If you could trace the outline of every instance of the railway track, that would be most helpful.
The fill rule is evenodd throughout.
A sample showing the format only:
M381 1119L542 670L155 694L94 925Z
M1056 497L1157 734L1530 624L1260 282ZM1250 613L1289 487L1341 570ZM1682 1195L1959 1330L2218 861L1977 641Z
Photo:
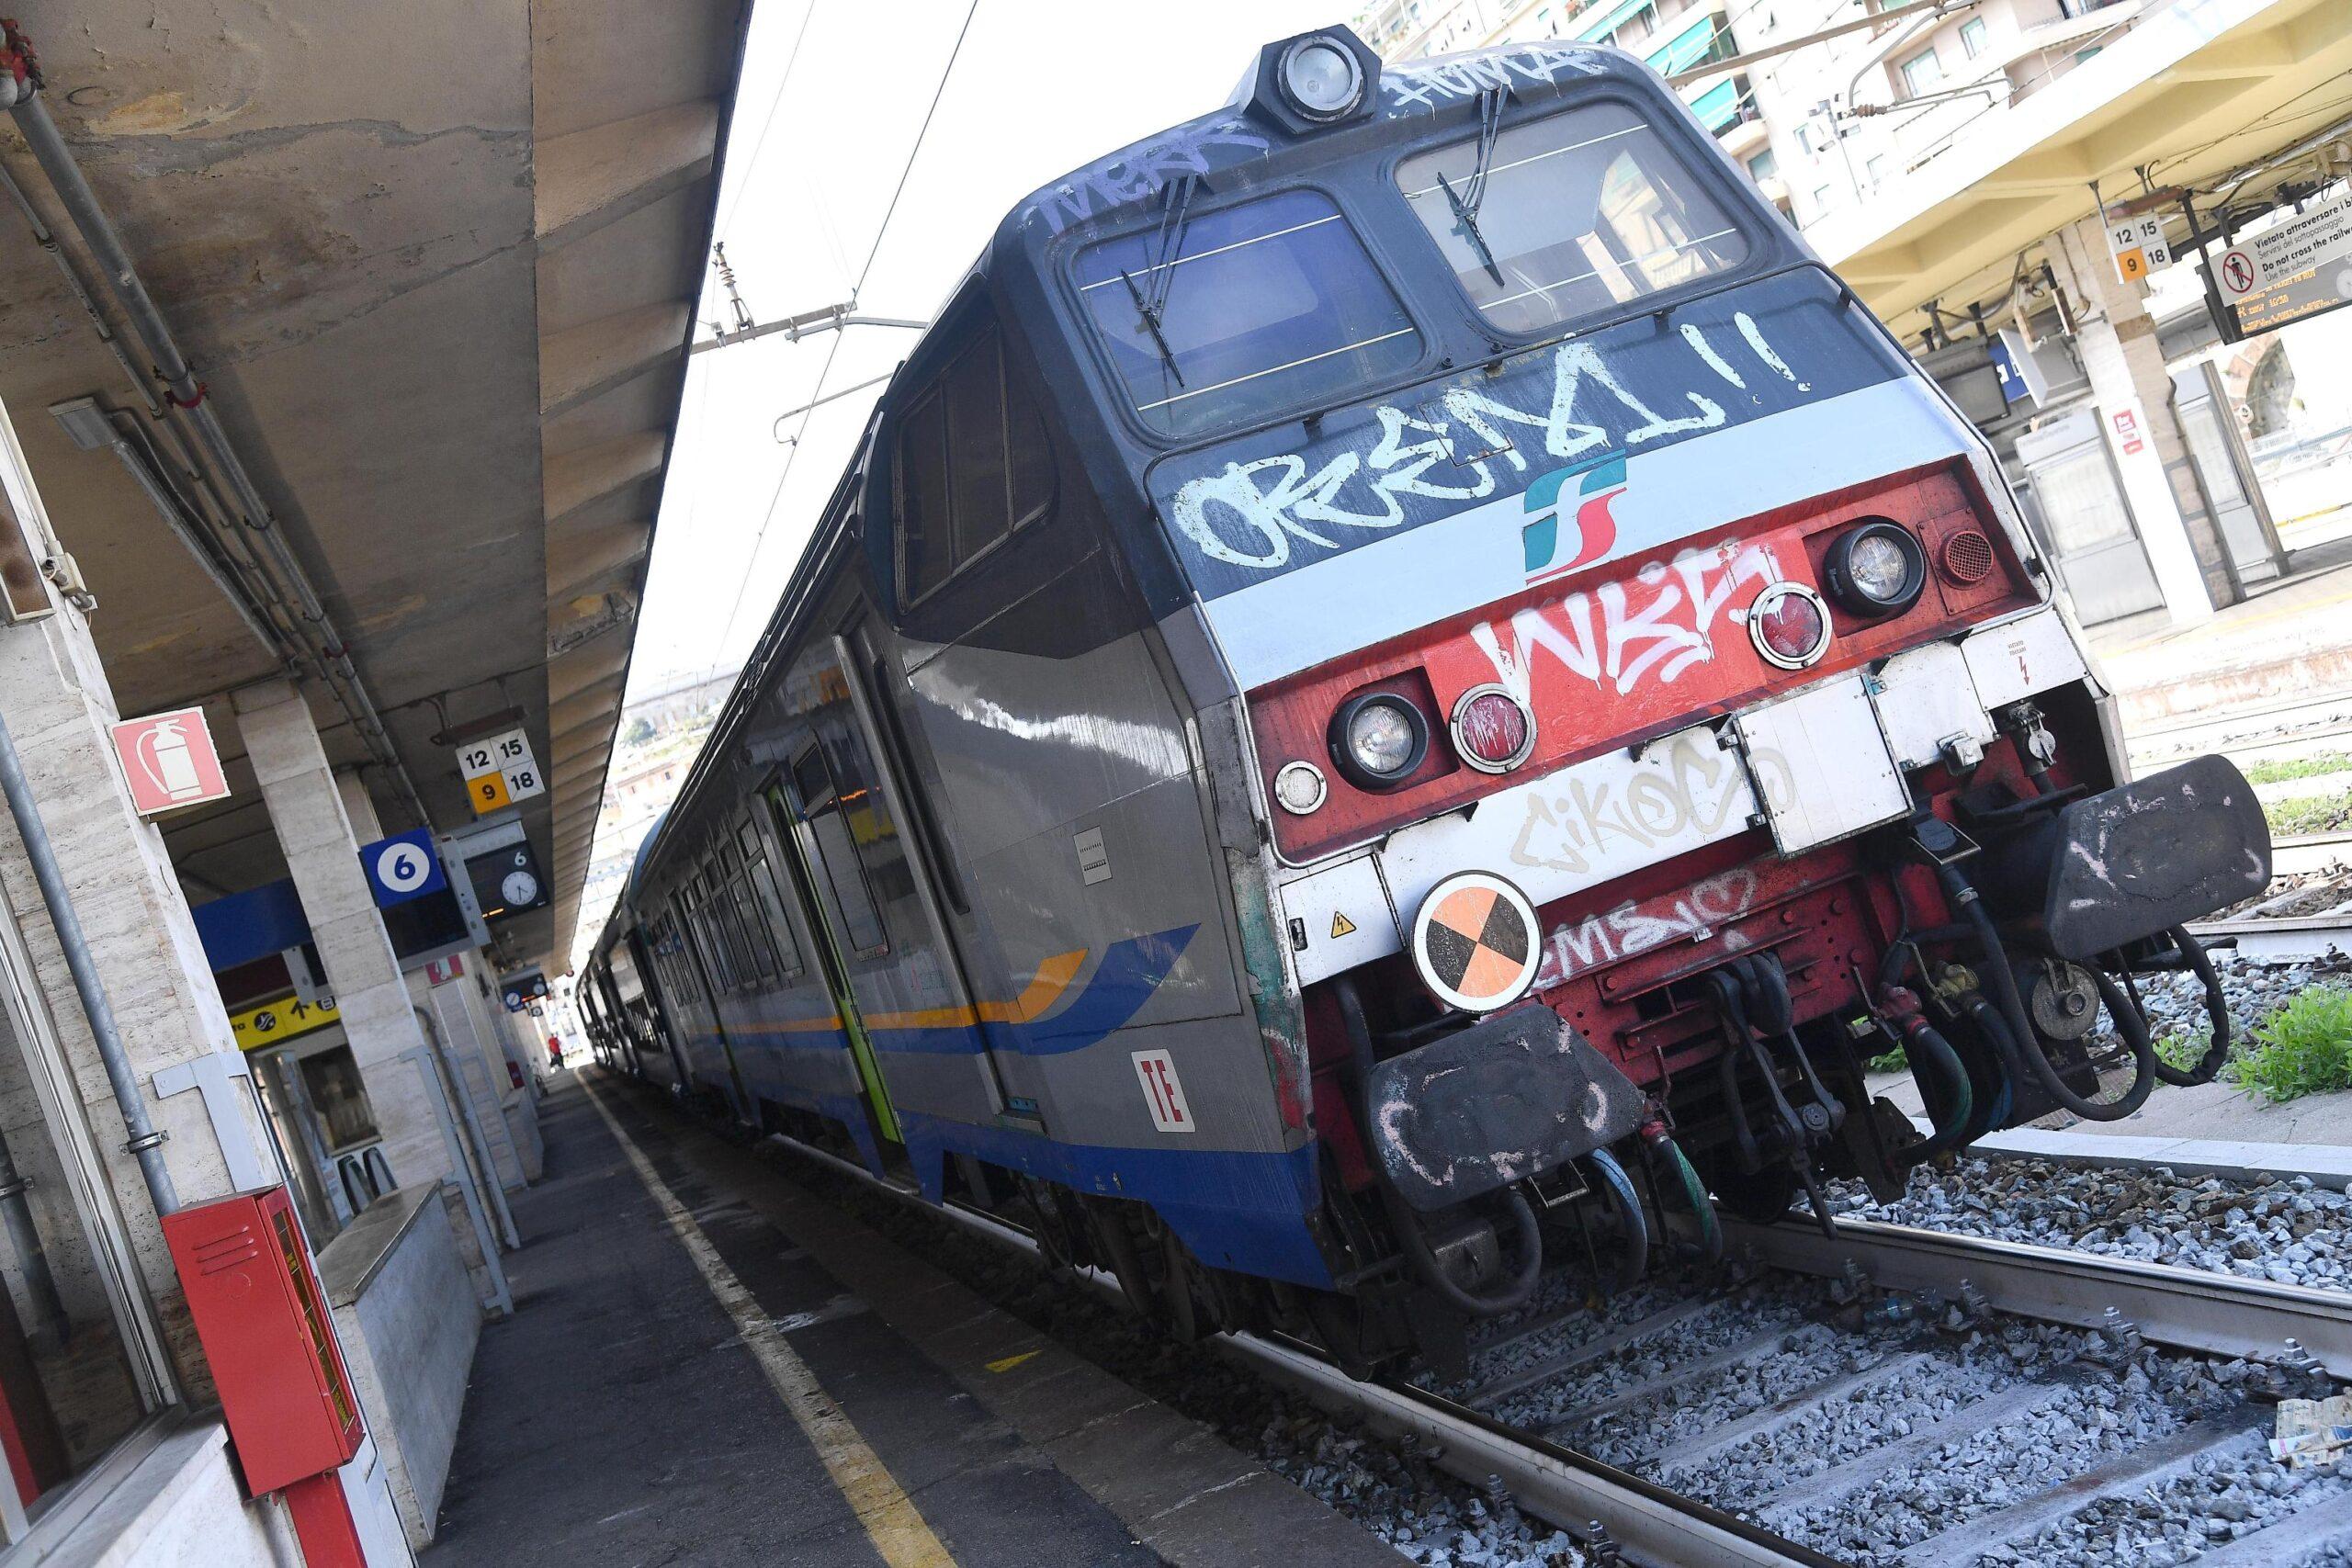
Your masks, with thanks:
M1470 1484L1506 1487L1518 1506L1629 1562L1682 1565L2174 1562L2292 1567L2352 1549L2352 1475L2286 1472L2264 1450L2278 1396L2329 1392L2352 1374L2352 1296L2218 1274L1862 1222L1842 1222L1835 1242L1795 1217L1778 1226L1724 1224L1733 1285L1646 1285L1592 1308L1566 1272L1555 1272L1526 1313L1480 1332L1466 1379L1356 1382L1312 1348L1277 1336L1223 1336L1211 1343L1226 1358L1318 1406L1402 1442ZM1035 1257L1028 1234L1000 1217L954 1204L941 1210L824 1152L779 1139L789 1149L1001 1247ZM1084 1282L1112 1300L1119 1287L1099 1273Z
M2219 919L2191 923L2188 931L2210 945L2227 945L2246 961L2263 964L2294 963L2326 957L2332 953L2352 953L2352 833L2338 832L2281 839L2273 845L2274 879L2271 890L2261 899Z

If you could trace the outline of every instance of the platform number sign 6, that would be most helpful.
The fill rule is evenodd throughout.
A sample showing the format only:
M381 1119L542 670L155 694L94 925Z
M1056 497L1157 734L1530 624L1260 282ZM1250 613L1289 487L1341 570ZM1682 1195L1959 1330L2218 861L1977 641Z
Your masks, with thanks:
M446 889L447 883L431 831L423 828L362 846L358 857L377 906L384 908Z
M1197 1130L1170 1055L1165 1049L1132 1053L1132 1058L1141 1082L1156 1131L1165 1134L1192 1134Z
M389 892L410 893L421 889L432 875L432 862L427 854L413 844L398 842L390 846L378 856L376 863L377 878Z

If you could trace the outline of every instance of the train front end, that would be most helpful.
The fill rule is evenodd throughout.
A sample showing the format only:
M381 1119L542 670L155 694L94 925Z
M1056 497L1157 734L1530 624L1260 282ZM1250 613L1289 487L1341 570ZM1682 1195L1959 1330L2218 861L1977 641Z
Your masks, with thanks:
M1672 1246L1712 1247L1715 1200L1764 1218L1808 1201L1826 1224L1824 1179L1853 1177L1891 1194L1913 1163L2061 1106L2095 1117L2129 1113L2163 1073L2136 991L2152 972L2211 969L2183 924L2264 886L2269 844L2250 789L2219 759L2122 784L2098 686L1990 454L1936 388L1733 171L1656 79L1607 52L1541 46L1384 73L1359 124L1328 131L1329 163L1167 191L1157 221L1078 254L1075 279L1144 425L1193 443L1148 468L1150 496L1248 717L1270 903L1303 1021L1311 1122L1327 1152L1324 1200L1363 1308L1336 1337L1376 1350L1416 1295L1469 1317L1521 1305L1547 1246L1587 1247L1603 1271ZM1864 1064L1902 1049L1913 1068L1929 1132L1868 1089ZM1305 397L1305 413L1234 422L1235 397Z

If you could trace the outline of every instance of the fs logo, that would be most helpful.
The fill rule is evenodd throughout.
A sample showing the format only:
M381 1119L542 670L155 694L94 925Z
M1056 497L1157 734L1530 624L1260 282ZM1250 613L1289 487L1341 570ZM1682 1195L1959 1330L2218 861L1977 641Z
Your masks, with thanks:
M1522 527L1527 583L1544 581L1596 561L1609 553L1616 543L1617 525L1610 507L1627 487L1627 457L1622 450L1604 453L1538 478L1524 493L1523 507L1529 518Z

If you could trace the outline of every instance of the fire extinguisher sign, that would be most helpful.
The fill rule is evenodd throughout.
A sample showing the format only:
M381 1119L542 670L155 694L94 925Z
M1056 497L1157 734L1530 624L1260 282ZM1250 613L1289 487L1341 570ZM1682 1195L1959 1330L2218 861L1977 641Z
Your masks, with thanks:
M139 816L150 818L228 797L230 791L201 707L193 707L117 722L110 728L113 745Z

